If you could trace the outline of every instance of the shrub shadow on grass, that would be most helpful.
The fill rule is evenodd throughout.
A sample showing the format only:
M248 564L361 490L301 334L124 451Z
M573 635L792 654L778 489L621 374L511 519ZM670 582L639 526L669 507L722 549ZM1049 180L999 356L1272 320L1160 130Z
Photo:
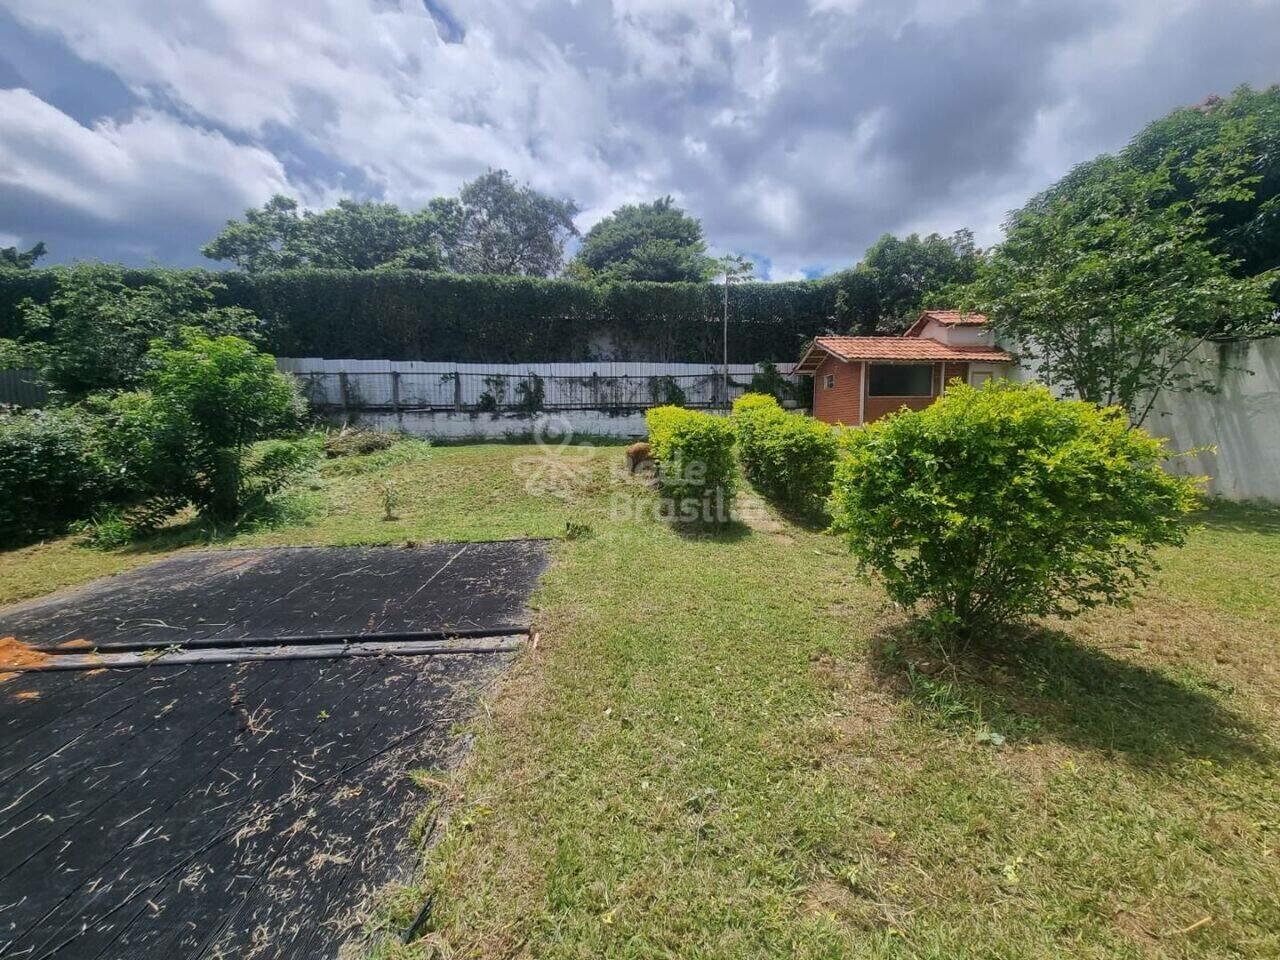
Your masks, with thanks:
M778 516L790 524L811 533L825 533L831 525L831 517L825 513L811 511L805 512L795 510L775 501L768 501L776 511Z
M1012 628L1004 640L1005 650L977 649L947 660L925 638L917 622L884 630L872 642L872 667L888 689L948 726L992 731L1013 739L1052 739L1066 744L1116 754L1135 764L1157 766L1189 758L1208 758L1218 762L1245 761L1268 762L1273 758L1254 725L1221 703L1207 688L1116 657L1078 642L1063 632L1040 627Z
M1280 508L1262 503L1239 503L1222 500L1213 500L1190 517L1190 522L1207 529L1235 533L1258 534L1270 536L1280 536Z
M753 535L752 529L745 522L734 520L720 524L713 524L689 521L669 520L666 525L682 537L689 539L703 540L726 543L736 543Z
M767 494L753 484L747 483L747 489L771 509L781 519L787 523L811 533L825 533L831 523L831 518L823 508L812 507L808 509L799 508Z

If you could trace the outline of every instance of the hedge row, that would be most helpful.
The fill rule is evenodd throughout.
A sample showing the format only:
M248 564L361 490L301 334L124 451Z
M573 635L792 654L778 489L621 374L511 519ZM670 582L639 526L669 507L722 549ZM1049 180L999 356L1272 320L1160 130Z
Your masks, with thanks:
M838 448L837 436L831 426L806 416L784 411L771 395L748 393L734 402L732 420L736 431L739 454L746 475L764 496L799 514L816 517L824 513L831 488Z
M507 276L465 276L406 271L297 270L255 275L232 272L191 271L205 282L218 284L217 305L249 308L268 323L268 349L280 356L479 362L575 361L613 357L657 361L716 362L721 359L722 288L709 284L620 283L598 286L571 281ZM834 308L835 284L829 280L740 284L731 292L730 362L794 361L807 340L828 329ZM14 337L19 331L18 303L28 297L43 301L51 295L59 266L50 269L0 272L0 337ZM126 270L124 282L141 286L155 279L156 270Z
M728 520L735 492L736 468L733 453L735 434L731 423L724 417L674 406L660 406L645 411L652 455L657 463L660 492L676 505L676 518L723 524Z

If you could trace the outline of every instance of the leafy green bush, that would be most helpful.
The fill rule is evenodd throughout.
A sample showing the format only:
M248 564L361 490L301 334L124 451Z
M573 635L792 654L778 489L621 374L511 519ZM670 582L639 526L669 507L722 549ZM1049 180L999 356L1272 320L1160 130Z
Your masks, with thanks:
M15 544L38 536L61 533L68 524L120 495L120 476L95 442L95 419L88 413L74 409L59 409L40 412L0 414L0 543Z
M1196 483L1162 471L1163 442L1129 426L1122 411L1077 401L1058 401L1044 387L993 382L980 389L954 384L941 400L920 412L901 412L844 435L832 494L833 529L844 534L861 565L880 574L892 599L906 606L924 605L936 636L966 640L1024 616L1070 616L1096 605L1121 603L1150 574L1155 547L1184 542L1183 517L1196 503Z
M755 482L758 463L759 446L756 441L757 430L766 420L780 418L786 414L772 395L758 392L749 392L733 401L731 420L735 428L739 459L748 478Z
M194 505L204 521L233 524L283 485L301 466L320 455L321 441L259 443L297 428L304 408L293 381L276 371L273 358L235 336L212 337L187 329L176 348L156 340L148 354L147 390L118 395L104 402L104 445L135 480L155 518L170 514L187 503Z
M760 363L760 371L752 375L749 388L751 393L768 395L780 401L796 399L796 385L789 381L779 372L775 363L766 360Z
M728 419L675 406L661 406L645 411L652 454L658 465L658 479L661 492L676 505L676 517L687 520L696 519L717 524L727 521L735 492L736 470L733 454L734 430Z
M732 418L737 434L739 457L747 476L763 495L794 512L812 517L820 516L830 492L838 447L835 431L828 425L806 416L785 412L771 395L749 393L735 401Z

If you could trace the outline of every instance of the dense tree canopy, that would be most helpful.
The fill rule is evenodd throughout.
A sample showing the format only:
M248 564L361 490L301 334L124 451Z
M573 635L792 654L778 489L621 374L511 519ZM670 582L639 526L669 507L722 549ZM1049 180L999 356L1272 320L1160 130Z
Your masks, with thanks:
M516 183L505 171L491 171L464 185L458 198L435 198L423 209L409 213L390 203L342 199L335 207L321 211L300 211L296 199L277 195L259 209L247 211L243 220L232 220L202 251L208 258L230 262L247 272L260 273L304 267L363 270L403 268L475 274L555 275L562 268L564 241L577 232L572 219L578 209L572 201L555 199Z
M0 269L6 268L19 269L31 269L39 259L46 255L47 251L44 242L38 242L26 251L21 251L15 246L0 248Z
M579 279L604 281L633 280L664 282L698 282L708 280L716 271L716 263L707 256L701 223L675 205L672 197L667 196L648 203L624 205L594 225L586 234L581 247L570 268L570 274Z
M1211 97L1198 106L1179 109L1145 127L1119 155L1119 166L1147 173L1163 171L1168 180L1164 193L1165 203L1193 202L1204 220L1206 237L1213 248L1228 257L1237 276L1251 276L1280 267L1280 85L1258 92L1246 86L1235 91L1229 98ZM1086 165L1030 205L1048 203L1058 196L1088 187L1090 165ZM1272 291L1280 305L1280 286ZM1094 163L1108 164L1111 158L1103 157Z
M840 289L837 295L835 321L839 329L865 335L905 329L933 293L973 280L980 258L970 231L961 230L948 236L932 234L922 238L915 233L900 239L888 234L881 237L871 246L856 267L836 276Z
M1005 342L1023 345L1043 381L1064 387L1086 401L1123 407L1134 424L1142 424L1162 390L1211 388L1213 371L1196 362L1197 348L1208 339L1254 336L1274 328L1269 273L1248 274L1212 234L1213 212L1201 198L1182 199L1176 182L1190 171L1164 162L1149 173L1120 158L1101 158L1073 171L1067 180L1011 216L1005 241L993 251L971 291L973 303L991 315ZM1211 193L1245 190L1242 174L1231 180L1221 166L1202 173L1218 184Z

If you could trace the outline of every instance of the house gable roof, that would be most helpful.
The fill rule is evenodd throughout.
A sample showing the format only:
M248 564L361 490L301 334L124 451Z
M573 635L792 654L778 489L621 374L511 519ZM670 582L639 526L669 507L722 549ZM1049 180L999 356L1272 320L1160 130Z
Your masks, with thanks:
M828 354L844 361L925 362L985 362L1006 363L1014 360L1010 354L995 347L979 346L951 346L929 338L885 337L824 336L816 338L794 369L794 373L813 374Z
M902 336L907 337L920 337L924 329L930 320L946 326L985 326L989 324L989 320L986 315L979 313L950 310L927 310L921 312L918 318Z

